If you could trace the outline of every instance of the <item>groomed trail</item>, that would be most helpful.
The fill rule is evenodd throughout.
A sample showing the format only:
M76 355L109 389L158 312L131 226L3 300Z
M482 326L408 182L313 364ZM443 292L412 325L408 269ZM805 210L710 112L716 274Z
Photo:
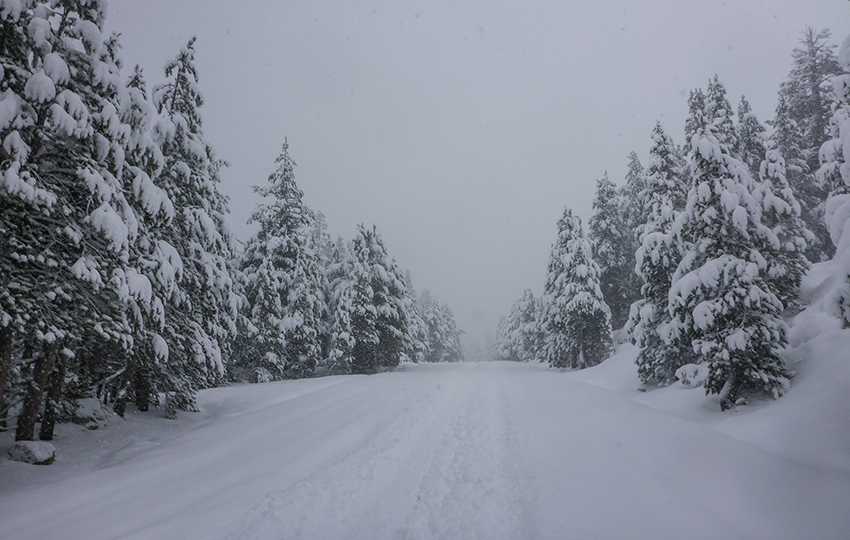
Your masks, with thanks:
M773 454L707 427L642 405L625 394L597 387L574 376L530 364L492 363L404 366L400 371L371 376L351 376L232 387L202 392L200 413L166 431L146 431L124 446L104 451L90 470L74 473L72 463L57 461L64 480L30 484L14 491L0 490L0 539L74 539L488 539L833 539L850 537L850 474L817 468ZM0 468L19 481L23 464Z

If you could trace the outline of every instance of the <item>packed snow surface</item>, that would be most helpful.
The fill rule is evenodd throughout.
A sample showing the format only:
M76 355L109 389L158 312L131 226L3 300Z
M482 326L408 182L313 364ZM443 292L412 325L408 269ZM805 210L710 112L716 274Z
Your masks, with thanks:
M200 413L182 415L176 422L137 412L93 432L74 425L59 426L56 464L43 468L0 459L0 539L29 539L490 539L827 539L850 538L850 444L847 387L830 390L838 376L850 381L848 332L836 330L815 344L801 344L797 355L835 353L821 365L809 362L798 386L781 400L756 403L720 414L717 399L680 384L646 393L639 392L633 361L636 349L628 344L602 365L576 373L551 370L539 364L489 363L402 366L398 371L371 376L344 376L212 389L199 394ZM0 453L12 443L7 434L0 441Z

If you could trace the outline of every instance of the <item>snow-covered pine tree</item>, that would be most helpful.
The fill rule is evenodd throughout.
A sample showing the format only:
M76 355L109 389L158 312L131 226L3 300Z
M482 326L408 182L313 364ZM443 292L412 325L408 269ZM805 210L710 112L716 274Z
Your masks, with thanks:
M526 289L521 297L514 304L508 316L502 319L499 326L499 331L496 349L500 359L512 361L531 361L540 357L542 345L542 335L539 325L539 303L530 289Z
M285 378L297 378L311 375L322 356L322 337L326 306L324 295L324 271L319 251L321 247L311 239L317 233L311 230L313 215L302 203L303 194L296 184L294 172L295 163L289 155L286 141L276 162L278 168L269 176L267 185L254 187L254 191L264 197L271 199L269 203L260 205L250 219L259 225L259 231L246 244L239 266L244 280L243 293L247 301L243 308L249 321L246 334L237 340L239 350L236 355L236 370L251 373L251 379L260 382Z
M731 408L740 397L763 392L778 397L789 388L788 373L778 352L786 343L786 327L780 316L782 305L770 289L766 279L769 264L762 252L765 243L761 237L760 210L750 191L753 183L745 166L731 155L735 140L732 131L731 110L725 97L725 90L715 76L704 99L707 107L689 123L694 130L690 140L691 187L685 211L670 231L681 238L685 251L674 275L668 299L671 320L668 337L680 348L690 345L708 367L706 393L720 393L722 409Z
M788 181L801 206L802 218L807 228L814 233L815 241L810 243L806 255L809 260L818 262L830 259L835 251L829 233L823 220L824 204L831 188L819 181L815 174L819 167L818 151L829 138L829 121L835 96L832 90L832 82L842 71L834 52L835 46L829 43L830 33L828 29L817 31L807 26L800 37L799 46L792 51L792 67L786 80L780 86L775 118L770 124L774 127L773 139L776 148L785 159Z
M168 347L167 379L162 389L167 392L169 415L177 414L175 410L193 408L195 390L214 384L224 376L230 339L235 330L237 298L233 291L232 266L232 235L227 218L227 199L218 191L219 171L223 165L204 138L200 109L203 103L194 62L194 37L164 69L168 82L154 88L154 103L160 116L154 128L155 140L163 153L164 167L158 181L176 208L171 227L162 231L162 242L173 247L183 265L179 288L166 306L166 322L164 337Z
M453 313L448 305L440 304L426 289L419 302L422 307L423 317L428 332L427 345L424 358L426 362L456 362L463 359L463 349L460 341L461 331L457 328Z
M11 397L6 394L7 381L11 384L10 373L17 359L14 350L30 327L26 313L38 304L37 274L32 274L25 266L19 269L18 251L29 249L28 245L38 241L39 235L33 235L33 229L25 225L32 214L49 213L56 197L50 190L37 185L37 177L32 174L29 162L30 148L24 140L33 136L37 119L23 113L28 106L25 88L34 73L35 56L31 54L31 46L28 40L28 30L33 13L20 2L0 4L0 59L0 139L3 143L0 147L0 218L0 425L5 426Z
M0 8L3 21L2 118L0 122L3 210L0 254L3 258L2 322L13 342L29 353L22 370L28 389L18 423L18 439L33 439L35 422L49 377L59 381L51 389L42 427L44 438L51 438L56 402L62 392L60 376L66 363L80 369L95 359L82 346L95 340L121 355L133 347L133 331L125 315L125 300L132 296L136 302L145 302L145 284L131 264L130 247L138 232L138 219L124 195L123 176L128 127L121 118L122 105L127 97L115 55L116 39L103 40L104 1L70 2L7 2Z
M833 274L825 300L825 310L843 321L845 328L850 326L850 35L842 44L838 54L838 59L845 73L834 78L834 89L837 99L829 125L830 139L823 144L820 150L820 159L822 164L817 173L820 181L831 188L831 194L826 204L826 219L831 239L836 248L835 255L830 264L833 266Z
M772 143L766 140L765 129L759 122L746 99L742 97L738 110L738 122L736 126L737 147L734 156L747 166L752 178L762 180L753 184L753 193L761 206L761 223L769 229L761 233L767 242L764 255L769 259L768 284L787 309L797 303L801 278L808 268L809 264L804 255L807 246L816 240L814 234L806 228L801 219L801 208L785 176L785 162L778 150L771 148Z
M507 316L503 315L501 316L497 325L497 329L496 340L494 348L495 355L495 359L501 361L510 361L519 362L518 352L512 340L512 336L514 332L514 325L516 321L511 318L510 312Z
M627 171L624 184L619 193L619 205L623 223L633 233L648 220L648 209L646 203L641 197L646 188L646 172L638 157L634 151L629 154L628 159ZM632 242L637 243L636 235Z
M424 320L421 306L412 283L412 278L409 271L405 271L404 277L405 293L404 301L406 308L405 317L407 321L407 332L405 336L405 343L402 355L402 361L406 361L418 363L424 361L427 350L428 334L428 329Z
M643 382L665 385L675 380L675 371L682 365L690 362L693 355L689 346L683 349L666 343L660 333L671 319L666 307L672 276L682 256L678 241L670 232L672 225L684 207L687 189L681 180L680 173L683 165L673 141L664 131L660 123L656 123L652 133L653 144L650 151L644 191L641 197L648 209L647 221L640 231L641 244L636 253L636 271L642 282L640 299L632 304L628 327L632 340L641 350L636 358L639 376Z
M698 88L690 91L688 101L689 113L685 125L685 134L686 146L697 130L704 126L705 122L705 101L706 97L702 89ZM683 149L683 153L687 154L687 149Z
M622 210L621 197L616 187L609 179L607 173L597 182L596 195L592 204L594 214L589 223L589 238L593 248L593 257L600 269L600 285L604 298L611 311L611 324L617 329L626 322L634 294L635 282L637 278L634 274L634 249L632 232L624 221L625 217Z
M303 377L312 376L319 362L323 357L323 343L326 330L326 314L328 310L326 292L327 288L325 270L318 251L322 247L313 245L307 235L310 230L301 230L303 249L292 276L285 310L287 331L287 355L290 360L288 369L290 377Z
M785 162L778 150L770 149L760 167L760 180L753 192L761 212L761 225L766 229L760 234L767 240L764 255L768 260L767 282L770 288L782 303L785 309L794 309L799 301L799 291L802 278L811 266L804 254L808 244L813 238L813 234L806 229L801 217L801 208L785 176Z
M736 157L749 168L750 173L753 178L758 178L760 167L765 158L765 128L758 120L745 96L742 96L738 106L737 114L736 135L737 145L735 149Z
M328 344L322 369L331 374L344 374L351 373L353 361L354 339L354 334L352 326L352 315L355 309L355 262L346 243L341 237L333 245L333 251L327 270L327 275L329 286L329 303L328 315L329 331Z
M318 266L316 277L322 300L321 309L321 317L317 326L319 332L320 352L316 366L324 365L328 353L331 335L331 327L332 323L330 309L330 302L331 290L328 272L333 257L334 247L333 241L327 231L327 220L322 212L307 208L309 216L306 238L306 251L311 254Z
M151 132L156 113L148 95L147 88L141 69L137 66L127 83L121 115L128 128L124 150L123 182L128 201L139 218L130 248L130 261L132 268L125 277L136 285L126 290L123 297L134 338L133 348L123 359L119 372L104 370L96 379L109 382L99 384L101 393L110 393L115 399L115 410L122 415L127 401L133 401L139 411L146 411L157 399L157 380L162 379L161 370L167 358L167 349L162 334L165 323L165 305L177 289L178 274L183 265L171 246L158 240L174 219L174 207L166 193L156 185L155 180L161 172L164 162L161 151L152 139Z
M688 193L687 176L687 164L680 154L680 150L657 121L651 135L652 143L644 181L644 191L636 196L643 201L645 212L644 224L637 226L639 246L646 234L663 229L663 225L675 219L673 215L683 211Z
M567 208L558 223L558 238L553 246L548 267L548 273L541 304L543 309L544 357L552 367L581 369L600 363L610 353L612 344L610 313L603 297L599 282L600 270L592 255L591 245L582 232L580 219Z
M349 249L351 260L350 266L351 294L350 327L354 343L351 355L351 368L354 373L374 373L383 368L398 366L400 362L407 330L406 326L404 298L404 283L395 263L389 256L375 226L371 230L359 225L358 232Z
M443 324L446 329L446 343L444 361L449 362L458 362L464 360L464 350L461 342L461 338L463 331L457 327L456 321L453 312L448 304L442 304L441 311Z
M735 115L727 96L725 88L716 73L709 82L705 93L703 114L706 122L714 127L715 138L732 152L738 146L737 133L734 120Z
M640 237L643 228L649 217L650 208L645 198L646 188L646 172L635 151L628 155L628 165L624 184L617 196L621 217L621 222L625 228L625 238L628 242L622 249L622 268L620 272L624 281L620 287L625 296L623 305L614 310L608 301L609 306L612 310L612 327L621 328L628 320L630 305L640 297L641 280L635 272L635 254L640 244Z

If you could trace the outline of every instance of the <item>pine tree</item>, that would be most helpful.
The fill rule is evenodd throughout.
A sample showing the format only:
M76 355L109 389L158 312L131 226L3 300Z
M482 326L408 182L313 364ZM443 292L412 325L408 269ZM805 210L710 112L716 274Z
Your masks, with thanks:
M718 75L715 74L708 84L705 95L703 114L706 122L710 123L713 127L713 132L719 143L732 150L738 146L737 133L734 122L734 113L727 97L725 88L719 80Z
M160 116L155 126L155 140L163 153L164 167L158 181L176 207L172 226L162 232L162 245L169 244L183 264L179 279L179 287L166 307L166 326L163 334L168 347L168 358L162 390L168 393L168 413L173 416L177 410L194 408L194 394L197 389L212 385L223 377L231 337L235 330L237 302L233 289L232 268L232 235L227 220L227 200L218 190L220 168L225 164L216 158L211 147L204 138L200 113L203 100L198 87L193 38L166 67L165 72L168 82L154 89L154 103Z
M508 316L500 320L498 339L496 348L499 359L511 361L521 361L525 362L537 359L541 353L542 343L542 335L539 324L539 304L530 289L526 289L520 299L515 302Z
M836 77L834 81L834 89L837 99L834 111L829 123L829 133L832 137L824 143L820 150L821 166L817 173L820 181L831 187L831 193L826 205L826 221L832 241L836 248L835 256L831 262L834 274L825 297L826 311L843 321L845 328L850 326L850 164L850 89L850 35L842 44L838 56L841 65L846 73Z
M647 222L640 232L641 245L636 252L636 271L642 282L640 299L632 304L628 326L633 341L641 350L636 358L639 376L643 382L665 385L673 381L676 369L692 360L689 347L684 349L668 344L663 338L664 329L671 319L666 305L673 273L681 258L681 251L678 241L670 232L672 226L684 208L684 201L687 191L679 175L683 165L673 142L657 122L652 134L653 145L650 151L646 181L645 193L641 197L646 203L648 210Z
M623 299L615 309L610 301L606 298L612 313L612 325L616 328L622 327L627 323L630 307L640 296L641 281L635 270L635 253L640 245L641 235L649 218L650 208L646 197L646 171L640 162L636 153L632 151L628 158L628 166L624 184L618 195L618 205L621 216L620 222L624 228L623 239L624 243L621 249L621 267L618 273L622 280L619 286Z
M367 374L398 365L402 357L407 329L403 279L395 263L389 256L375 226L371 230L359 225L357 235L346 252L343 261L331 270L334 277L333 289L334 337L331 347L331 364L334 371L348 369L352 372Z
M137 66L127 85L127 92L121 113L129 130L125 144L124 163L124 184L128 201L139 218L135 227L134 240L130 245L130 261L132 268L125 278L136 286L132 289L128 288L124 299L134 338L133 350L124 357L122 365L104 369L94 380L109 381L99 383L100 391L111 393L115 398L115 410L123 415L126 403L132 400L139 411L145 412L157 399L157 388L155 382L163 362L167 359L165 342L162 333L165 326L165 305L177 289L177 268L182 267L182 261L176 261L172 248L158 240L174 219L174 207L167 194L154 183L162 171L164 161L161 151L152 139L151 132L156 113L148 96L147 87L141 69Z
M343 239L339 238L334 244L333 252L328 267L327 273L330 293L329 298L329 331L328 346L325 358L323 369L331 374L344 374L351 373L355 340L352 325L352 316L355 309L355 274L355 261Z
M552 249L542 303L543 307L544 356L552 367L580 369L598 364L610 353L612 341L609 309L605 303L599 283L600 269L591 256L591 243L583 236L580 219L567 208L558 223L558 238Z
M703 128L706 122L705 117L705 101L706 97L702 89L698 88L690 91L688 100L689 114L685 126L685 139L688 143L695 134L697 130Z
M675 222L672 232L680 237L685 250L673 278L669 298L669 308L672 318L669 337L678 347L692 346L710 372L705 384L707 393L719 393L723 410L733 406L739 398L764 391L778 398L789 388L788 374L778 352L786 344L786 327L780 316L782 306L765 281L769 263L760 251L763 246L758 203L751 193L753 182L745 166L731 155L735 139L732 131L731 111L722 86L715 78L709 86L705 110L690 122L694 130L690 140L691 185L687 205L681 218Z
M736 132L737 145L735 152L738 159L748 167L751 175L755 178L759 173L760 166L765 158L765 128L758 120L745 96L742 96L738 106Z
M807 27L800 37L800 45L792 51L793 64L787 79L780 87L775 118L771 123L774 128L773 138L776 148L786 160L787 179L801 207L801 214L806 227L814 233L815 241L810 243L806 256L810 260L816 262L828 260L834 252L827 229L823 221L824 203L831 189L813 174L819 169L818 151L829 138L828 127L832 105L835 99L831 86L833 81L842 71L834 53L834 46L829 44L830 33L828 29L817 31Z
M427 352L428 340L428 328L423 317L423 311L412 283L412 279L409 270L404 273L404 282L405 288L404 303L406 308L405 315L407 322L407 332L405 336L405 342L402 354L402 361L414 362L416 363L424 361Z
M628 165L624 183L619 195L618 202L623 224L632 232L645 223L648 217L648 209L642 196L646 188L646 172L636 153L632 151L628 157ZM637 242L635 237L632 242Z
M634 299L633 298L636 276L632 277L634 273L634 248L631 230L624 221L625 216L622 211L621 198L615 186L606 174L597 183L596 195L593 204L594 213L589 225L589 237L593 247L593 257L600 269L600 285L604 298L611 311L612 326L618 328L627 321L629 307Z
M810 265L804 254L808 244L813 238L813 234L805 228L801 218L801 208L785 177L785 162L778 150L767 150L766 159L761 163L760 170L761 181L754 190L754 195L761 211L761 225L766 229L761 234L767 241L764 254L768 261L769 266L766 279L769 287L776 295L786 309L797 307L800 284Z
M2 97L3 103L0 195L3 202L0 241L3 272L0 296L4 359L10 346L28 351L22 371L27 390L18 423L17 439L33 439L36 420L49 380L53 380L42 427L42 437L51 438L57 402L62 393L62 376L67 364L81 364L83 345L96 340L122 355L133 349L133 330L125 312L127 299L143 305L145 286L131 262L130 249L138 230L138 217L124 195L125 153L129 128L120 115L127 96L115 54L117 40L102 38L105 3L64 1L51 3L3 4L3 58Z
M441 304L434 299L426 289L420 300L423 313L423 320L427 328L428 335L425 356L425 362L456 362L463 360L463 350L460 339L461 331L457 328L453 313L448 305Z
M322 344L326 307L323 264L320 258L321 232L312 231L313 213L302 204L302 193L295 183L294 164L288 153L288 143L284 142L280 156L276 159L277 169L268 177L268 184L254 188L255 192L271 200L269 204L263 204L252 215L251 221L260 224L259 232L247 242L240 266L244 279L245 310L250 323L247 334L239 339L238 369L252 372L252 379L259 381L310 376L323 355Z

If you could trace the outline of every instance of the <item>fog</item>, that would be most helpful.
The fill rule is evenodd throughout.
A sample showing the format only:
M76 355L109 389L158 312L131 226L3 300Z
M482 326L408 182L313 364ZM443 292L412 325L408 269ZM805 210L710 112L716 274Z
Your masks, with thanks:
M564 205L588 220L596 181L606 172L620 186L631 150L645 160L657 119L682 144L688 92L718 73L734 105L744 93L762 122L773 117L778 87L789 71L792 51L804 27L831 28L835 45L850 33L850 4L845 0L632 2L628 0L540 2L324 1L114 0L109 3L108 29L121 32L126 73L140 63L151 85L163 80L162 66L196 34L196 58L205 105L202 110L206 136L229 166L222 174L222 190L229 198L236 235L244 241L254 230L246 223L259 198L250 191L271 173L285 136L297 166L295 176L309 206L326 214L331 235L352 238L357 223L376 224L399 267L410 270L417 292L426 289L453 309L469 349L485 341L525 288L542 291L549 249Z

